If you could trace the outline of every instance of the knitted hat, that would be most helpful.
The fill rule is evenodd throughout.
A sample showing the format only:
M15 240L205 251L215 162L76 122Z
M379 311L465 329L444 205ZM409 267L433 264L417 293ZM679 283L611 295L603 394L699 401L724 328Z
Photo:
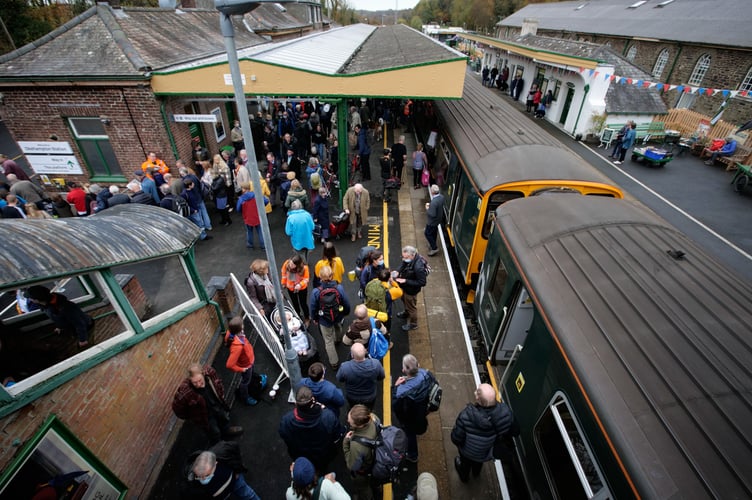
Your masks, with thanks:
M313 464L306 457L299 457L294 462L292 474L294 485L301 488L311 485L315 479L315 470Z

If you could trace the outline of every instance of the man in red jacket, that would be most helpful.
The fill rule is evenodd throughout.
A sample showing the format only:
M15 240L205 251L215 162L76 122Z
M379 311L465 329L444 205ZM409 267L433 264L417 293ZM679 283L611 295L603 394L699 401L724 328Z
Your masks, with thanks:
M230 350L230 354L226 363L226 367L235 372L241 373L241 379L239 387L240 397L245 403L251 406L256 405L258 401L253 397L249 395L249 388L253 375L253 368L255 360L255 354L252 346L250 342L245 336L243 326L243 316L234 316L229 323L229 328L224 342L229 343ZM262 374L260 384L262 392L266 386L267 376Z
M198 364L193 364L188 369L188 377L182 381L173 399L172 408L177 417L192 422L203 429L213 445L223 437L237 436L243 432L242 426L229 426L229 406L225 401L223 385L215 370L210 366L202 366Z

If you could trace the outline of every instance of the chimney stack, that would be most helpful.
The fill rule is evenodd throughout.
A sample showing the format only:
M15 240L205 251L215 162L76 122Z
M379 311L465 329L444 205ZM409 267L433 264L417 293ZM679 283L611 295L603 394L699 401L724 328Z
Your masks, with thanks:
M533 35L537 35L537 31L539 20L532 18L524 18L523 21L520 34L523 36L528 34Z

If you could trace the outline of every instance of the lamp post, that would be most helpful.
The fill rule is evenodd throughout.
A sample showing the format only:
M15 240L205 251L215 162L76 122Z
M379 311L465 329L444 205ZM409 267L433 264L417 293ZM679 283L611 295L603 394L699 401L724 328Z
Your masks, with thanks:
M234 29L231 18L232 15L241 15L251 11L260 5L261 1L235 0L215 0L215 6L220 13L220 27L224 39L233 85L236 103L249 160L249 169L253 184L256 204L259 215L272 281L285 343L285 359L291 384L292 391L301 379L301 373L297 353L293 348L290 334L286 319L281 284L272 244L268 221L264 205L259 171L251 132L250 123L234 37Z

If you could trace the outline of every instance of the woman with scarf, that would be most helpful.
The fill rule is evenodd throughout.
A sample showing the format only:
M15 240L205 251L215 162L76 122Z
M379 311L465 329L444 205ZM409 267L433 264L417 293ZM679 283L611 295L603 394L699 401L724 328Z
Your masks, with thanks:
M307 300L307 290L309 279L309 268L302 256L296 253L295 255L283 263L280 276L282 286L287 289L292 305L298 316L304 320L306 328L310 325L310 312Z
M255 259L250 266L250 272L245 282L246 289L249 297L252 302L257 309L268 318L276 306L276 300L273 285L269 278L269 265L268 261L261 259Z

